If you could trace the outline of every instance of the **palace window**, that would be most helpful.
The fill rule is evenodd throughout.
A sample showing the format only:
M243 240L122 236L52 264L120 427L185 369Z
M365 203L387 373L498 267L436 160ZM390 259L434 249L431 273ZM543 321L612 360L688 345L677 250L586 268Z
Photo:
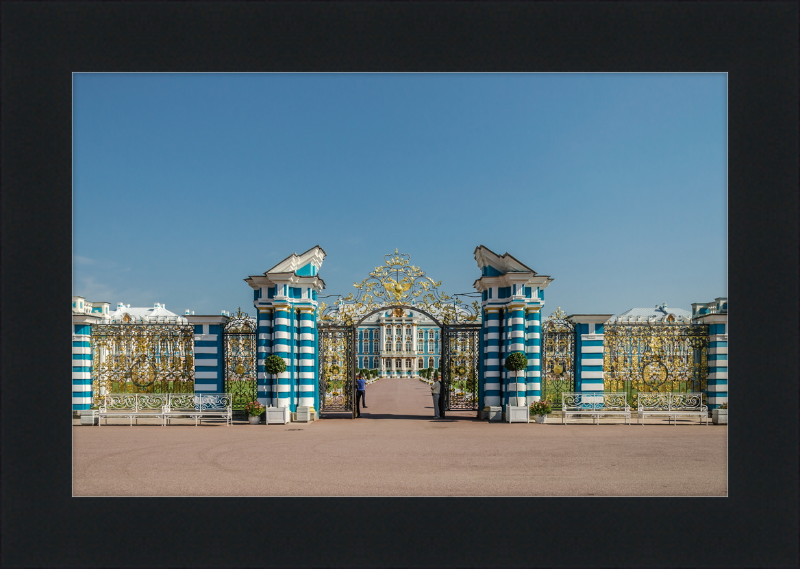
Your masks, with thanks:
M423 340L423 334L424 334L422 330L419 330L418 333L418 340Z
M434 366L434 360L431 356L428 360L428 366L429 368L433 368Z
M418 358L418 368L421 369L422 369L424 365L423 360L423 358Z
M411 369L412 367L412 361L411 359L407 359L405 360L406 364L406 368L408 369Z
M402 360L399 359L395 360L395 369L401 369L401 361Z
M386 351L391 351L391 342L386 342L386 346L385 347Z
M433 353L434 349L434 343L433 341L429 341L428 346L428 351L429 353Z
M396 341L396 351L402 351L402 342L398 341L397 343Z
M411 352L412 350L412 342L408 341L406 343L406 351Z
M374 351L376 354L379 350L379 343L377 340L373 342L374 346Z

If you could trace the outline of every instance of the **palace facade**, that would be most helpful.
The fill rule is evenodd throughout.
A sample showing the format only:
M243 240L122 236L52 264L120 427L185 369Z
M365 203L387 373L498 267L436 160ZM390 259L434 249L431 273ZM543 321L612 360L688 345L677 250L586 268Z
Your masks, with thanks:
M366 322L359 327L357 353L359 369L377 370L380 377L419 377L421 371L428 368L439 369L441 347L440 328L429 318L417 312L396 309L369 317Z

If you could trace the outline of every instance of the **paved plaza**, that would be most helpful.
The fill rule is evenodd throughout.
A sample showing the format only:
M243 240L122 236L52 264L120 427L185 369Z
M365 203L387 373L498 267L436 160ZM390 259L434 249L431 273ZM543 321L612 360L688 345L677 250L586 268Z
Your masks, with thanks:
M490 423L477 420L474 412L450 412L445 419L434 420L429 385L414 379L383 379L367 387L366 406L360 419L326 416L316 422L255 426L239 420L232 426L208 421L195 428L193 420L178 420L163 428L157 419L144 419L131 428L127 419L113 419L100 427L81 426L77 420L73 429L73 491L75 496L727 496L727 426L698 424L697 419L685 419L676 426L655 419L648 425L625 425L618 419L603 420L601 424L561 424L557 418L546 424Z

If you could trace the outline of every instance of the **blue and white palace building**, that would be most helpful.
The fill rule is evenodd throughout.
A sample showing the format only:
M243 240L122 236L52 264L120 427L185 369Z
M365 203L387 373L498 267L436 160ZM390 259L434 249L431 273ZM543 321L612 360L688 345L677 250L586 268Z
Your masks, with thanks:
M320 351L319 327L323 319L320 294L326 287L319 273L327 253L318 245L301 254L292 254L263 273L244 278L253 295L257 388L260 403L296 410L299 405L320 408ZM546 289L555 281L551 276L540 274L508 253L500 255L481 245L473 251L480 275L472 285L480 296L472 322L479 329L478 401L480 408L509 405L510 395L526 404L542 398L542 331ZM223 392L223 330L232 317L225 311L216 315L174 314L161 303L143 309L120 303L111 311L111 304L73 296L72 391L74 412L89 409L93 400L93 365L92 326L125 322L192 325L194 388L196 392ZM711 302L693 304L691 311L660 304L652 308L634 308L620 314L573 314L565 318L574 326L575 348L575 389L579 391L599 391L604 389L605 327L612 324L707 324L708 368L706 397L710 410L728 401L727 341L727 298L721 297ZM367 316L358 326L355 347L357 369L377 370L379 377L417 378L425 368L442 369L442 328L422 310L387 301L386 308ZM529 364L522 374L508 372L503 365L508 354L523 351ZM264 371L265 358L276 354L286 362L286 371L273 378Z
M369 317L358 331L358 369L377 369L379 377L419 377L420 371L430 368L438 370L441 346L440 329L431 319L417 312L409 310L391 310Z

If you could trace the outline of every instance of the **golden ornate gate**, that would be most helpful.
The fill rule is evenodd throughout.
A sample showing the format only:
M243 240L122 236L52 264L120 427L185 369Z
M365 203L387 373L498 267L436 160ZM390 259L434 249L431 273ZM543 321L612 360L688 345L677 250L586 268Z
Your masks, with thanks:
M319 349L319 390L320 412L349 412L355 418L355 379L356 357L355 350L356 328L351 325L339 325L326 323L318 327Z
M704 404L706 398L708 366L707 358L708 338L708 325L667 322L650 323L609 323L604 326L604 391L626 392L631 407L637 406L637 392L704 392Z
M224 392L232 395L232 409L237 410L244 410L246 403L257 400L257 371L256 320L247 314L242 312L240 307L236 314L231 317L223 329L224 371Z
M355 376L357 327L371 315L383 310L407 310L416 311L429 317L442 329L442 351L439 358L442 365L445 408L477 409L479 370L478 338L480 307L477 301L470 304L463 303L458 296L471 296L478 293L448 296L437 289L442 284L430 278L418 267L410 264L410 254L400 254L396 248L394 254L384 255L384 265L376 267L361 283L354 283L357 292L340 299L331 306L320 302L318 327L319 335L319 386L322 411L326 409L350 411L352 407L353 385Z
M154 324L137 322L126 313L122 323L102 323L93 325L91 334L93 355L92 394L93 404L97 404L99 395L115 393L194 393L194 373L193 350L194 329L192 325L177 323L160 323Z
M560 409L562 404L561 392L575 392L576 331L573 324L565 319L565 313L559 308L547 318L541 327L541 399L551 402L553 408Z

